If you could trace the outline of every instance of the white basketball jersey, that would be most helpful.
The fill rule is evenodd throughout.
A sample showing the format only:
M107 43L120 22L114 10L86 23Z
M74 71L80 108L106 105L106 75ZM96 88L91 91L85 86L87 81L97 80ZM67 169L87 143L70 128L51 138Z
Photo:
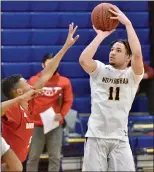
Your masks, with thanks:
M128 119L128 115L137 90L139 84L143 77L143 75L136 75L133 71L131 67L121 70L116 69L110 65L106 65L101 62L96 60L97 65L97 69L93 72L90 75L91 97L91 114L89 118L88 125L88 130L85 137L93 137L111 139L117 139L124 140L128 139L127 135L128 129L127 130Z

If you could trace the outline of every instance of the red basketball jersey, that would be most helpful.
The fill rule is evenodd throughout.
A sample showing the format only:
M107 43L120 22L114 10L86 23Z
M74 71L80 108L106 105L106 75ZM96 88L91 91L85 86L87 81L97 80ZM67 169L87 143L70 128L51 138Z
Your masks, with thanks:
M6 141L10 146L12 149L16 154L22 163L26 158L29 151L29 146L31 139L34 126L34 124L30 119L30 115L27 110L23 109L18 103L7 110L4 117L2 119L2 135Z

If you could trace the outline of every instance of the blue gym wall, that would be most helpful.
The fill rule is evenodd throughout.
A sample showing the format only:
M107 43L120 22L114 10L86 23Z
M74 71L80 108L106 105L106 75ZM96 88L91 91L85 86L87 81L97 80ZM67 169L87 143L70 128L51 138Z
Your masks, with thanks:
M68 32L68 25L72 22L79 26L77 34L79 34L80 38L72 48L67 52L62 61L59 68L59 72L64 76L70 78L72 84L74 95L74 100L73 109L75 109L81 113L90 113L90 98L89 77L81 68L78 62L79 57L82 51L92 40L96 34L92 29L90 16L93 9L100 1L95 2L93 1L80 1L72 2L70 1L66 2L62 1L58 2L46 1L11 1L3 1L1 5L2 11L2 78L14 74L20 73L27 79L41 70L41 60L44 54L50 52L56 53L64 43ZM112 3L118 6L121 10L125 12L132 22L141 42L142 46L144 60L149 63L150 55L148 14L148 2L144 1L140 2L135 2L131 1L127 2L116 2L112 1ZM116 31L110 37L106 39L100 47L95 56L95 59L98 59L108 64L109 43L118 38L126 38L125 28L120 24ZM135 111L146 112L147 110L147 101L146 97L137 97L132 107L132 111L137 112ZM139 106L142 102L145 106Z

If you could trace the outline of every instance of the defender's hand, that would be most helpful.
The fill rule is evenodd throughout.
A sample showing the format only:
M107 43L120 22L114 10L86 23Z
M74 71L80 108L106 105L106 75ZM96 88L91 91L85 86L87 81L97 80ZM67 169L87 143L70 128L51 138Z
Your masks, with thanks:
M69 48L78 40L79 36L78 34L75 38L73 38L76 31L78 27L79 26L75 26L74 28L74 23L71 23L69 26L69 30L68 34L65 44L68 48Z

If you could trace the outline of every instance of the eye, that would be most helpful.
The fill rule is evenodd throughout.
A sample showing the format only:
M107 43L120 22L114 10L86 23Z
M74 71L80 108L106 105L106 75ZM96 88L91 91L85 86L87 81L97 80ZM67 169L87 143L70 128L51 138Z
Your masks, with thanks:
M111 52L112 51L115 49L111 48Z
M117 52L121 52L121 50L117 50Z

